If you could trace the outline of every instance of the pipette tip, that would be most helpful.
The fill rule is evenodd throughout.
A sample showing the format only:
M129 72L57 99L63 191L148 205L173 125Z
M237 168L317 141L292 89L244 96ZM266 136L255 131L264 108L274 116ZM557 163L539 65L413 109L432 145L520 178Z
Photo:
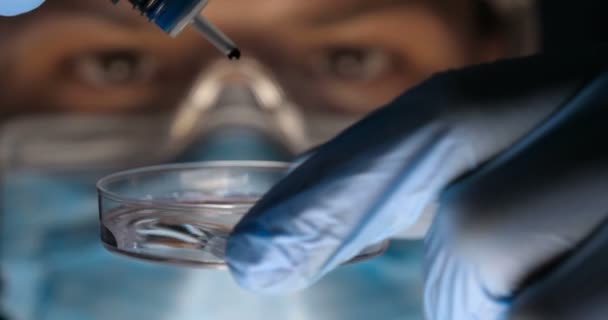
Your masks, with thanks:
M234 48L229 52L228 57L231 60L236 60L240 59L241 55L241 51L237 48Z

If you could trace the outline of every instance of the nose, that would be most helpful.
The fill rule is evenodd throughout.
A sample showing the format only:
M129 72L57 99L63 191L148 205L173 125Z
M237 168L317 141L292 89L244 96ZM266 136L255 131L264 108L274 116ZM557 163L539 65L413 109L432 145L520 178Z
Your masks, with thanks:
M187 147L176 161L243 160L264 160L287 161L291 159L305 137L301 118L296 109L283 95L280 87L253 61L236 62L221 62L206 70L193 88L190 96L180 109L176 123L189 124L192 134Z

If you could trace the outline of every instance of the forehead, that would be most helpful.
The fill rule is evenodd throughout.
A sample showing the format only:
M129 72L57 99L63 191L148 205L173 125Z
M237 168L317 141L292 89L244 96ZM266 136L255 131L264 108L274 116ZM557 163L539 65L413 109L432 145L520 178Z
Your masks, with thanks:
M119 1L118 5L114 6L110 0L49 0L44 2L40 9L34 11L23 15L6 19L3 22L10 25L18 25L22 23L29 25L37 25L39 21L62 21L66 18L77 18L81 21L91 18L95 18L117 23L124 26L133 27L140 26L148 24L146 20L141 18L137 13L133 11L132 7L127 0L123 0Z
M219 25L238 26L245 26L253 28L270 28L277 33L278 29L293 26L306 26L329 19L329 21L340 20L341 16L350 18L355 17L364 12L372 12L379 9L414 3L425 3L425 1L413 0L254 0L210 0L207 8L203 9L203 14ZM35 20L39 17L53 16L53 12L78 15L85 13L133 25L147 24L147 20L139 17L128 0L119 0L117 6L111 5L111 0L48 0L43 5L43 10L38 10L25 16L19 20Z
M341 8L346 8L354 4L367 2L370 0L309 0L305 1L299 0L259 0L255 1L247 0L214 0L209 2L206 10L221 11L252 16L272 16L278 14L303 14L328 10L337 10ZM106 8L111 7L111 0L55 0L48 1L42 6L46 9L77 10L88 10L92 8L103 11L112 10ZM118 0L118 7L130 8L131 6L128 0ZM388 0L390 1L399 2L399 0ZM375 1L388 1L386 0L372 0Z
M280 0L211 0L202 14L221 25L261 27L270 26L274 29L278 26L291 26L301 24L309 20L313 20L320 16L364 7L370 4L408 2L412 0ZM26 15L19 20L35 20L41 17L53 16L53 13L81 15L79 14L86 13L96 16L136 25L148 24L146 19L141 18L133 9L128 0L119 0L116 6L111 5L111 0L49 0L44 3L42 9Z
M211 2L203 12L204 15L210 15L214 17L225 18L241 19L241 21L263 21L290 20L299 18L312 17L328 12L334 12L370 2L387 1L387 0L282 0L260 0L256 1L246 0L217 0ZM398 2L400 0L388 0L388 1Z
M364 3L371 0L309 0L305 1L299 0L260 0L256 1L246 0L217 0L209 2L209 7L222 7L227 9L230 8L235 11L246 9L250 13L256 14L257 13L280 12L307 12L310 10L316 10L321 8L330 9L334 9L351 5L357 3Z

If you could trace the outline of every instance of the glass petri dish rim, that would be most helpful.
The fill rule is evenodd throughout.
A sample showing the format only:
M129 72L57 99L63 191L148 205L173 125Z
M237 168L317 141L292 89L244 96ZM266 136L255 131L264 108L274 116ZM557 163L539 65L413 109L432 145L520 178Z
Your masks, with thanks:
M123 196L107 189L107 185L118 180L125 179L135 175L148 173L199 169L210 168L244 168L261 169L280 170L287 173L290 165L289 162L253 160L230 160L226 161L208 161L154 165L120 171L101 178L96 184L99 196L128 206L132 205L152 207L162 209L195 210L203 208L212 209L223 209L246 208L250 206L249 204L235 204L203 203L199 204L170 202L155 200L146 200Z

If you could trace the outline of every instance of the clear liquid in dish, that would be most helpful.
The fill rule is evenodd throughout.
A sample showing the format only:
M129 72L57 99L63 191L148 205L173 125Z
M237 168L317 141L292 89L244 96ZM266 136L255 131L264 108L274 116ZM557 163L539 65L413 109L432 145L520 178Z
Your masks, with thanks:
M102 215L101 226L101 239L104 246L109 250L124 255L140 259L165 263L210 268L225 268L225 254L226 242L233 228L254 204L254 200L248 199L238 203L230 202L222 203L214 201L212 205L227 206L223 208L206 208L202 207L198 210L187 211L144 207L120 207ZM387 240L366 248L346 264L369 259L381 254L388 247L389 241ZM180 202L177 204L186 204L199 205L205 203L195 202Z
M224 263L225 248L227 239L233 227L255 202L243 201L236 206L230 208L190 210L189 211L165 209L124 207L118 208L102 216L101 227L101 239L105 247L112 251L133 257L154 261L211 267L222 267Z

